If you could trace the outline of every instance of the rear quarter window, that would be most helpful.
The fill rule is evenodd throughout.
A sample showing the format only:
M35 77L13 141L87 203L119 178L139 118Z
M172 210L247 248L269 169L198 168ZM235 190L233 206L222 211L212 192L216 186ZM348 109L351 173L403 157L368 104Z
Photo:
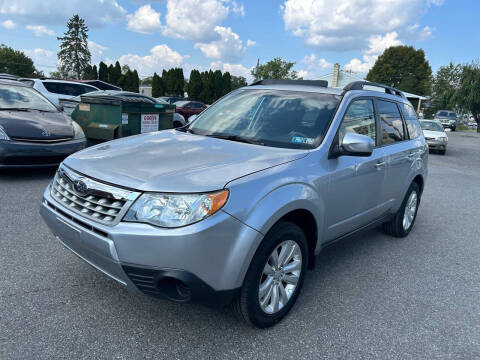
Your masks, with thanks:
M402 103L400 106L406 123L408 132L411 140L420 137L423 133L420 124L416 115L415 111L411 105L409 104Z

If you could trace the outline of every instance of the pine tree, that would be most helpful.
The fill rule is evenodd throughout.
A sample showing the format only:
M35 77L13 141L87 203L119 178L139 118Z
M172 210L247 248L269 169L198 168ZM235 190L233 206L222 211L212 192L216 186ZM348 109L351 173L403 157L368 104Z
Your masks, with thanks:
M137 70L134 70L133 73L133 87L132 91L137 92L138 94L139 90L140 81L139 76Z
M107 65L103 62L100 62L99 66L98 75L98 79L105 82L108 82L108 69Z
M117 60L114 66L113 65L110 73L110 67L109 70L109 82L114 85L120 86L120 79L122 75L122 69L119 62Z
M227 94L232 90L231 85L232 87L232 78L229 72L225 72L223 75L222 81L223 85L223 89L222 96Z
M85 24L85 21L76 14L69 19L67 25L67 29L63 37L57 37L57 40L61 41L58 57L60 63L59 70L79 79L80 79L86 67L91 62L91 55L88 46L88 28Z
M114 77L115 79L115 69L113 65L111 63L108 67L108 78L107 82L111 83L111 84L115 85L112 80Z
M213 74L213 86L214 92L212 97L214 101L218 99L223 96L223 78L222 74L220 70L216 70Z
M193 100L201 100L200 95L202 92L202 79L199 71L195 69L193 69L190 74L190 77L187 90L189 98Z
M156 98L161 96L163 95L161 90L161 83L162 79L160 78L156 72L154 72L154 74L152 78L152 97Z
M87 65L84 70L83 73L83 79L88 80L92 80L96 79L96 75L94 69L91 65Z
M95 81L97 78L98 80L98 75L97 66L95 65L93 65L93 73Z

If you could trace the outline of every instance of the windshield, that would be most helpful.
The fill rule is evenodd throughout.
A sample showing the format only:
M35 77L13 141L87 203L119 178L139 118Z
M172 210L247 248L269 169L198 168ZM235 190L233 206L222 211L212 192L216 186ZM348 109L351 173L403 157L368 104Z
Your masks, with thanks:
M231 93L199 115L189 127L189 131L200 134L210 136L228 137L232 140L248 140L267 146L291 148L314 148L320 144L341 97L337 95L294 91L264 90L244 90Z
M182 107L188 103L190 102L188 101L179 101L172 103L178 107Z
M436 122L432 121L420 121L421 128L424 130L437 131L444 132L443 126L440 124Z
M9 109L27 109L45 111L56 112L59 110L44 97L35 90L29 87L5 85L0 85L0 110Z

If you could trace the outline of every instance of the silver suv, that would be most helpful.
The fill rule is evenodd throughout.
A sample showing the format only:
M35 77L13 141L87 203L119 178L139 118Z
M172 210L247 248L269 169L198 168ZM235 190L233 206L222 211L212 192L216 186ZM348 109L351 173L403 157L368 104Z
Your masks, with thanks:
M200 114L193 122L181 128L129 137L98 145L76 153L66 159L45 191L41 211L42 216L55 235L65 246L84 260L132 291L182 302L195 301L219 305L231 303L241 318L257 327L268 327L282 319L293 306L299 294L307 272L322 249L333 242L372 227L382 225L386 232L396 237L408 236L414 224L427 173L427 146L413 108L400 91L383 85L361 82L350 83L344 90L326 87L325 81L264 80L230 93Z

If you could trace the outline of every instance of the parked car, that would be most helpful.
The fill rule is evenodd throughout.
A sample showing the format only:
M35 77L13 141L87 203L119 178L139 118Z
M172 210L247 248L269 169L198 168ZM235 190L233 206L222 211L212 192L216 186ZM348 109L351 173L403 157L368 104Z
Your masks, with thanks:
M207 107L203 102L197 101L179 101L174 103L176 106L176 112L182 115L187 121L188 123L188 119L193 115L197 115L200 114L203 110L207 108Z
M327 88L326 81L290 80L263 80L232 92L211 106L186 127L116 140L84 150L67 158L44 193L41 214L48 225L65 246L89 263L134 292L171 299L178 302L197 301L218 305L232 303L240 318L258 327L271 326L281 320L293 306L301 290L308 269L315 265L314 257L327 245L365 229L383 224L384 230L395 237L406 237L413 228L427 174L428 149L413 108L401 92L388 86L356 81L343 89ZM381 87L384 91L362 90L365 85Z
M58 110L51 102L40 93L27 85L17 81L0 80L0 167L46 166L57 165L67 156L85 147L85 137L81 128L66 115Z
M18 80L26 84L27 84L37 90L50 100L54 105L59 106L61 99L67 99L87 93L87 92L98 91L99 89L93 86L73 81L62 80L46 79L32 79L22 78Z
M423 133L429 147L429 150L437 151L443 155L446 153L448 142L448 137L445 132L444 128L440 122L431 120L421 120L420 125L423 131Z
M180 101L184 101L188 99L185 98L180 96L164 96L157 98L157 99L168 102L168 103L173 104L176 102Z
M434 120L440 122L444 128L448 128L452 130L450 131L455 131L456 129L457 120L457 116L456 112L449 110L439 110L434 117Z
M98 89L103 90L113 90L122 91L124 90L120 87L100 80L77 80L80 82L84 84L92 85Z
M476 122L475 121L471 121L468 123L468 127L471 129L477 129L478 126Z

